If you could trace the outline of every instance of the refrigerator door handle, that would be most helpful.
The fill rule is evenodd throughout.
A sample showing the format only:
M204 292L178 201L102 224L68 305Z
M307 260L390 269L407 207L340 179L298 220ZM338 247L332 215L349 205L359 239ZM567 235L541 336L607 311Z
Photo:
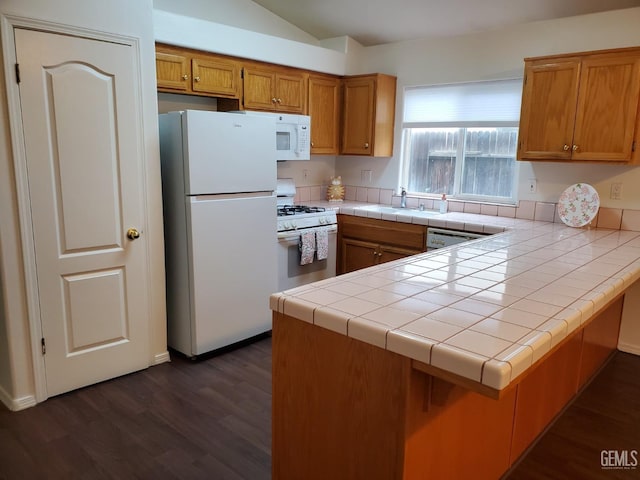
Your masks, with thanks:
M228 200L246 198L254 198L271 197L275 197L275 192L271 191L261 191L259 192L249 192L217 194L210 194L189 196L192 202L208 201L217 200ZM275 216L275 210L274 213Z

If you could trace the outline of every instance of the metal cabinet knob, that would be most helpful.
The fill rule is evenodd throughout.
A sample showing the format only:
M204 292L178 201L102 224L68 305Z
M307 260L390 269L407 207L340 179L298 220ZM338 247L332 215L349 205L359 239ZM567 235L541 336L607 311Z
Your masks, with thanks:
M194 76L194 81L196 82L200 82L200 78L201 77L197 76L195 78Z
M566 144L563 146L563 150L566 151L568 151L570 147L568 147L570 146Z
M277 100L274 96L271 100L271 102L275 104L276 102L277 104Z
M141 234L140 233L136 228L129 228L127 231L126 235L128 239L133 240L135 240L139 238Z
M187 79L188 81L189 76L187 74L183 74L182 77L182 79L186 81Z
M279 104L283 103L282 102L281 98L277 98L277 103Z
M573 151L577 151L579 148L579 146L577 145L573 145L572 148Z
M369 148L369 144L367 141L364 145L364 148Z

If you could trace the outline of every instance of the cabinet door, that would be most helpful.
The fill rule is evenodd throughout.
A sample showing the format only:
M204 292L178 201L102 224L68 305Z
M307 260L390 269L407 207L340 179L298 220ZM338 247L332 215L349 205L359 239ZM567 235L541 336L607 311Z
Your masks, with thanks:
M187 91L190 81L189 77L190 71L189 59L185 56L172 53L156 52L156 66L157 84L158 90L181 91Z
M640 88L640 56L605 56L586 57L582 63L579 89L580 93L575 124L572 160L619 161L627 161L631 158Z
M239 88L240 80L239 67L237 63L230 60L220 59L213 59L193 58L192 63L192 67L193 81L192 88L194 92L213 94L220 96L235 98L239 98Z
M276 103L275 108L278 111L300 114L305 113L306 84L304 75L300 74L280 73L276 73L275 78L275 99Z
M333 155L338 154L338 146L340 95L340 80L336 78L321 77L309 76L308 112L311 118L311 154L324 154Z
M380 245L378 248L378 263L383 263L403 258L421 253L423 251L396 247L388 245Z
M245 67L244 72L243 86L244 90L244 107L248 109L272 111L275 109L275 104L276 100L274 95L275 85L275 75L273 72Z
M375 89L375 79L370 78L345 79L343 94L343 123L341 153L348 154L370 155L372 150Z
M341 255L339 272L346 273L368 267L372 266L378 263L378 245L374 243L346 238L342 238L341 243Z
M576 58L555 62L527 64L525 68L525 82L523 91L519 137L518 159L571 159L573 133L578 93L578 82L580 71L580 62Z

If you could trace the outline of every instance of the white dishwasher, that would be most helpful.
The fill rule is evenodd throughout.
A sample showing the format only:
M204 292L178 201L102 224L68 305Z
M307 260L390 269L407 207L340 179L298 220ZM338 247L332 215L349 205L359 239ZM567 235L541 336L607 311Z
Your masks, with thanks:
M486 236L486 234L478 233L472 233L454 230L450 230L437 228L427 228L427 237L426 244L427 250L442 248Z

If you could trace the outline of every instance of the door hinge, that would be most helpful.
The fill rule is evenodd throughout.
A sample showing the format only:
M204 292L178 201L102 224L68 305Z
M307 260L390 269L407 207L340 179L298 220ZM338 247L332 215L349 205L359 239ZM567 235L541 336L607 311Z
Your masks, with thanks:
M17 62L15 65L16 82L19 84L21 81L20 74L20 70L19 65Z
M42 355L45 355L46 353L46 345L45 340L43 337L41 340L41 347Z

